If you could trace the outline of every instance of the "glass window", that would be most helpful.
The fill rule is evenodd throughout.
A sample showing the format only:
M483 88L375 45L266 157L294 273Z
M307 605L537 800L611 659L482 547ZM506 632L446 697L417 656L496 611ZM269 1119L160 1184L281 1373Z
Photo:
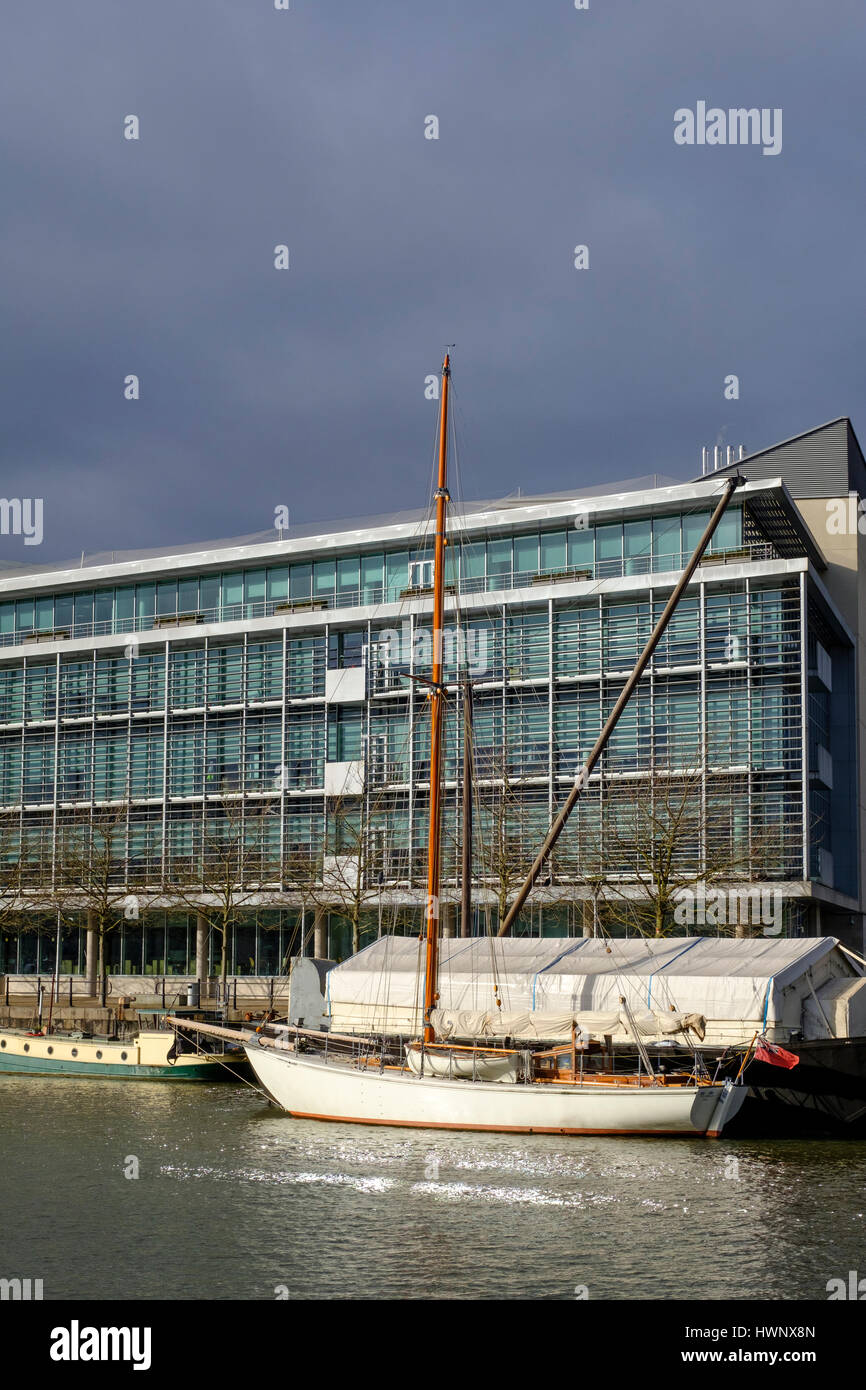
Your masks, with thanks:
M334 594L336 585L336 562L332 559L316 562L313 567L313 597L328 597Z
M165 973L165 934L164 915L154 913L149 916L144 931L144 975L161 975Z
M39 597L36 602L36 626L39 631L50 631L54 625L54 603L53 596Z
M470 591L483 589L484 584L486 560L486 546L482 543L465 543L460 548L460 570L463 586Z
M16 627L19 632L29 632L33 630L34 624L34 604L32 599L27 600L21 600L16 603Z
M155 586L151 584L138 584L136 588L136 611L138 620L147 620L153 617L155 609ZM76 596L76 624L78 620L78 596Z
M246 571L244 577L244 599L247 604L263 602L265 598L266 582L266 570Z
M652 543L652 521L648 519L623 524L624 538L625 574L648 573L651 567Z
M109 625L113 623L114 593L113 589L102 589L95 592L94 616L96 622Z
M220 579L216 574L200 578L199 585L199 604L202 611L208 614L219 608L220 598Z
M269 568L267 572L267 599L271 602L283 603L288 599L288 576L289 572L288 564Z
M581 530L575 529L568 533L568 563L570 567L592 571L594 566L595 533L593 527Z
M510 577L512 561L512 542L510 538L500 538L487 543L487 570L488 576L497 576Z
M671 517L654 518L652 523L653 531L653 551L655 556L668 558L677 561L681 550L680 521L679 516ZM657 565L656 569L666 567Z
M729 507L721 519L714 534L711 549L715 551L735 550L740 548L742 544L742 509Z
M409 555L408 551L389 553L385 558L385 601L393 602L399 599L400 595L408 586L408 569Z
M292 564L290 571L290 599L295 600L309 600L311 595L312 566L308 564Z
M566 552L567 548L566 531L560 532L542 532L540 539L540 566L542 574L563 569L566 564Z
M243 600L243 576L241 572L222 574L222 605L226 607L241 604Z
M177 612L181 614L190 614L198 611L198 578L184 578L178 580Z
M364 603L376 603L382 600L382 589L384 577L384 558L382 554L362 555L360 569Z
M513 563L515 576L538 573L538 538L537 534L514 537L514 550Z
M355 595L360 586L360 568L359 557L355 556L338 560L337 565L337 589L340 594L355 601Z
M156 611L158 616L171 616L177 613L177 580L166 580L157 582Z
M0 632L7 633L15 632L15 605L13 601L0 604Z
M166 941L166 974L185 974L195 969L194 948L190 958L188 954L187 925L184 915L172 914L167 916Z
M115 589L115 619L119 630L128 630L131 626L134 615L135 599L135 592L133 586Z
M619 574L621 570L622 552L622 527L620 523L599 526L596 531L597 556L600 569L600 577Z
M703 511L683 515L682 520L682 542L683 550L690 556L694 551L710 519L710 511Z
M362 709L353 707L338 708L331 711L328 729L328 760L341 762L360 759L362 746Z

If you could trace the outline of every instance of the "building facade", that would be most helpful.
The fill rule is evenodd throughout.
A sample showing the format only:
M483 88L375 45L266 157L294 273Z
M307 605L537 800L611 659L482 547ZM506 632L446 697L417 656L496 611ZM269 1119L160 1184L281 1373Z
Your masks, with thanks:
M320 534L282 537L0 577L0 803L7 863L19 855L42 886L32 905L42 930L4 932L0 973L83 972L87 932L65 915L59 951L48 888L61 874L71 831L112 822L112 880L130 901L108 943L110 970L125 975L195 974L197 935L190 883L213 896L211 847L238 836L247 890L228 947L230 973L268 976L301 951L343 958L362 934L418 930L425 891L430 736L422 677L429 670L432 572L431 525L427 516L390 519ZM704 870L772 896L782 912L759 931L836 934L861 947L863 820L859 539L827 543L821 494L799 503L791 489L791 442L737 464L745 476L712 543L520 923L521 932L562 933L638 929L648 846L661 858L665 840L693 888ZM489 930L519 883L707 523L721 481L716 474L693 482L479 504L451 515L444 648L448 696L442 872L445 930L458 930L463 702L471 682L475 786L475 908L471 931ZM824 449L846 455L830 482L840 494L863 461L846 420L825 428ZM611 901L599 880L617 884Z

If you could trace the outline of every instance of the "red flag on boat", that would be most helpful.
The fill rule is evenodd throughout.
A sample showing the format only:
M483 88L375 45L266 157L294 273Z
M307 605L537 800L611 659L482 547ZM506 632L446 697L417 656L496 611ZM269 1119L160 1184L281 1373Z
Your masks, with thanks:
M778 1046L768 1042L762 1042L757 1048L755 1054L755 1060L765 1062L771 1065L780 1066L789 1070L798 1065L800 1060L798 1056Z

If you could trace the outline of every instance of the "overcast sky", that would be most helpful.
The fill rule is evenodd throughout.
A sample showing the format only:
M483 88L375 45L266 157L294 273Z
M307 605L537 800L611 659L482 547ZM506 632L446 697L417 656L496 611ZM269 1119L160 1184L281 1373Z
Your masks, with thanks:
M845 413L866 436L864 393L864 25L862 0L594 1L582 12L569 0L293 0L287 13L259 0L4 0L0 73L3 496L44 498L45 540L39 549L0 535L0 559L61 560L85 550L157 546L264 530L282 504L299 523L423 505L428 494L436 408L423 386L452 342L462 493L471 498L572 489L657 471L685 479L700 471L700 447L720 440L757 449ZM767 157L759 146L677 146L673 112L697 105L783 109L782 152ZM140 400L124 400L124 377L140 377ZM289 245L290 269L274 269L274 246ZM589 246L589 269L573 268L575 245ZM124 117L139 117L140 139L124 139ZM724 399L727 375L739 376L740 400ZM426 116L439 118L439 140L424 139Z

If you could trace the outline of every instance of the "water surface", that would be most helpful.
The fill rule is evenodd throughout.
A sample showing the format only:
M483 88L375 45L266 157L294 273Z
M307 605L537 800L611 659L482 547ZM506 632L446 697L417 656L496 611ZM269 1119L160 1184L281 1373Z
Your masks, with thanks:
M570 1299L584 1285L591 1299L826 1299L826 1280L866 1268L866 1141L703 1141L425 1133L291 1120L245 1087L3 1077L0 1081L0 1277L43 1278L45 1299L121 1297L131 1299L413 1298L418 1297Z

